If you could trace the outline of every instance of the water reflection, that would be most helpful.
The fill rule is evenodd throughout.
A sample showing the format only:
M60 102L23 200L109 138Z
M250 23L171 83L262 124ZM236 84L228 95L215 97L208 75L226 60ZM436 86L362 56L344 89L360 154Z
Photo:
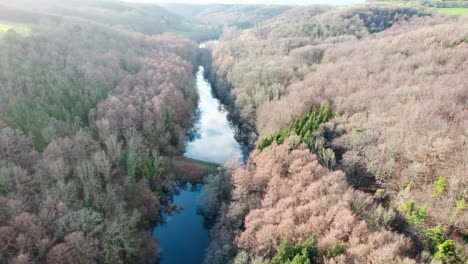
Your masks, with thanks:
M200 66L197 76L197 87L200 97L199 107L200 115L200 119L198 125L199 138L192 141L187 144L185 156L196 159L220 163L224 163L230 160L235 160L240 161L242 157L241 147L234 137L234 130L229 123L227 119L227 112L216 98L212 96L210 83L203 77L204 69Z
M177 186L172 197L174 203L182 209L170 215L165 215L164 224L158 226L153 230L153 234L157 239L162 252L160 264L198 264L202 263L205 255L205 251L209 244L208 231L204 226L203 217L197 213L197 200L203 185L195 185L188 184ZM204 77L204 69L200 66L197 76L197 88L200 96L200 100L197 112L198 117L198 121L193 130L189 133L185 156L192 158L211 162L224 163L230 160L234 160L241 161L242 157L241 145L234 139L234 130L230 125L227 118L227 113L222 106L219 101L212 96L210 83Z
M179 212L165 216L165 224L159 226L153 230L153 234L157 239L162 252L159 264L202 264L206 249L209 243L208 231L203 227L203 217L197 213L197 199L203 185L192 185L188 183L178 187L177 191L172 198L174 203L178 205L181 209Z

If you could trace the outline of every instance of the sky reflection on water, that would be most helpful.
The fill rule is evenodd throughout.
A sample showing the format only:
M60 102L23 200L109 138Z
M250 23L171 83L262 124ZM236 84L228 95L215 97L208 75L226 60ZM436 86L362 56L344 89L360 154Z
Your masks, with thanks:
M209 244L208 230L203 226L203 217L197 213L197 200L203 187L202 185L192 185L188 183L182 186L178 186L175 193L172 198L174 203L182 208L180 212L165 216L165 224L154 227L153 234L157 239L162 252L160 264L202 264L205 255L205 251ZM197 88L200 96L200 100L198 108L200 117L196 125L199 135L192 141L187 144L185 156L196 159L223 164L230 160L235 160L240 162L242 158L242 153L240 144L234 139L234 130L230 125L227 119L227 112L224 110L219 101L212 96L210 83L203 77L204 69L200 66L197 76Z
M220 163L224 163L230 160L240 161L242 157L241 147L234 137L234 130L229 123L227 119L227 112L222 106L218 100L212 96L210 83L203 76L204 69L201 66L197 74L197 87L200 97L199 107L200 113L200 119L198 124L200 137L193 141L187 144L185 156L196 159Z

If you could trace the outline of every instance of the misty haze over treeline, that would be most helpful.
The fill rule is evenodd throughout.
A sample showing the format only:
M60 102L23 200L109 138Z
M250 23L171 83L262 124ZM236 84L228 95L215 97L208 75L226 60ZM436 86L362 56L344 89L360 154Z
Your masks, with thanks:
M364 3L366 0L334 0L330 1L320 0L288 0L290 1L282 0L271 0L267 1L257 0L201 0L197 1L171 0L125 0L125 2L144 3L167 4L193 4L197 5L220 4L226 4L249 5L257 4L266 5L325 5L349 5L353 4Z
M205 220L199 225L210 238L208 247L199 250L205 264L415 263L468 263L468 11L468 1L375 1L347 6L318 5L316 1L271 1L264 5L251 5L256 1L202 1L194 3L138 1L68 0L0 0L0 263L16 264L37 263L163 263L168 250L182 254L188 251L174 242L172 248L160 248L161 241L150 230L170 225L170 215L185 209L172 201L187 184L200 191L196 212ZM230 141L212 144L218 148L205 150L216 154L236 149L235 160L244 152L245 163L232 161L222 164L183 157L189 141L200 139L200 122L225 123L228 118L230 126L225 125ZM201 120L200 100L206 100L197 88L196 73L220 103L216 118ZM174 231L173 241L194 234ZM224 139L212 125L205 132ZM344 1L333 4L342 5L356 3Z

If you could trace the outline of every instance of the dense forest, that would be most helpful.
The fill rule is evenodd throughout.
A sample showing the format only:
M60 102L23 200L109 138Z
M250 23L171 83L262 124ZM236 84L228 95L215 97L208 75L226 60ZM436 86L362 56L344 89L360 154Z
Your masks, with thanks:
M204 182L199 199L198 213L203 215L210 239L205 264L420 263L468 263L468 55L468 17L445 15L436 9L466 9L463 1L418 2L406 1L371 1L376 3L348 7L312 6L141 4L109 0L37 1L28 0L0 1L0 263L16 264L37 263L157 263L161 254L157 237L152 236L151 227L164 224L166 215L181 210L172 200L175 186L182 184L177 162L191 162L182 158L188 142L196 135L199 101L195 74L200 63L213 88L212 94L221 101L220 112L225 110L244 152L250 152L243 163L231 161L216 169L217 164L209 163L211 175L193 177L193 184Z
M467 210L468 132L468 83L467 20L428 12L418 8L377 6L373 5L339 9L327 7L302 7L289 10L250 29L226 29L219 42L209 46L205 54L208 76L215 86L215 92L231 111L231 117L244 132L240 139L257 146L245 165L237 169L229 169L231 198L219 205L218 219L211 231L212 241L205 263L374 263L464 263L467 259L468 214Z
M227 5L223 4L215 5L198 5L176 4L162 4L166 9L171 11L184 17L192 18L210 25L226 27L234 27L244 29L253 27L264 21L279 15L293 7L289 6L269 5Z
M68 1L52 0L41 0L40 4L33 0L18 0L14 1L0 1L0 21L4 21L29 24L48 24L52 21L60 21L72 19L77 20L84 20L99 24L116 29L131 32L139 32L149 35L160 34L165 32L169 32L182 37L186 37L198 41L208 40L215 38L220 34L220 30L215 27L188 17L183 17L169 11L157 5L149 4L130 3L110 0L72 0Z
M31 16L31 27L26 34L16 33L14 28L0 35L0 132L0 263L145 263L156 260L158 252L155 242L149 231L151 225L157 222L162 212L172 208L165 195L173 183L170 158L183 152L186 132L192 127L194 111L198 97L194 88L194 77L196 46L194 42L169 35L148 35L111 28L89 20L68 18L33 24L34 14L26 10L18 10L23 14Z

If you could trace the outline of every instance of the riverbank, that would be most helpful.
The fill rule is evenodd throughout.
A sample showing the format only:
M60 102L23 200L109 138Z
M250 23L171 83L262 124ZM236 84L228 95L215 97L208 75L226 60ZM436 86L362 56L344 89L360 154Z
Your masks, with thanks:
M199 60L204 69L204 78L209 81L212 87L212 92L214 97L221 102L221 103L226 109L228 114L227 118L231 124L235 127L236 131L235 137L237 141L241 143L243 156L248 157L250 153L254 148L258 138L258 134L254 121L243 117L240 110L236 107L235 102L236 98L232 95L231 90L233 89L232 85L225 77L218 74L218 70L214 64L212 54L210 49L204 45L200 50L199 55ZM213 42L210 44L216 44L219 42Z
M194 184L202 183L205 176L210 174L216 172L221 165L221 164L217 163L204 161L190 158L182 156L183 157L174 158L172 162L176 176L177 180L184 183L187 182Z
M210 182L204 184L207 175L217 175L218 169L225 163L232 160L239 162L243 160L242 147L236 139L236 130L228 119L228 110L213 96L211 83L204 76L204 69L201 65L196 75L196 84L199 97L198 108L196 112L199 117L194 127L198 135L187 143L184 156L173 158L171 162L171 168L175 175L176 184L171 192L170 202L176 206L177 210L164 215L162 223L154 227L153 234L161 249L161 255L160 264L173 264L177 263L192 264L198 264L202 263L209 244L209 232L206 225L206 208L217 208L218 193L214 192ZM203 205L202 210L199 205Z

